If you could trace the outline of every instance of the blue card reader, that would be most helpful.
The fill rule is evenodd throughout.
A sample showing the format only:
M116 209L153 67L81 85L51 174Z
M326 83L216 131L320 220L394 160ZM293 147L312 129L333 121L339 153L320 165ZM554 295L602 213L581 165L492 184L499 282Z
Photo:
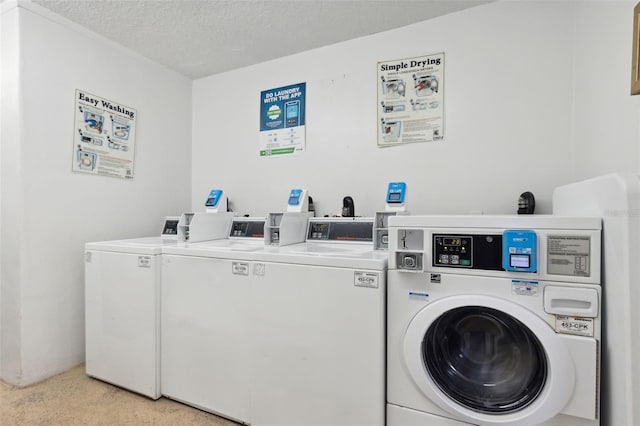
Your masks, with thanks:
M406 182L390 182L388 186L386 201L387 204L403 204L405 200L406 188Z
M504 230L502 240L503 244L502 257L503 269L506 271L529 272L537 272L537 234L531 230Z
M223 191L218 189L213 189L215 190L211 190L205 204L206 207L208 207L212 208L217 207L222 197Z
M301 189L292 189L289 196L288 203L289 206L298 206L301 204L302 200L303 190Z

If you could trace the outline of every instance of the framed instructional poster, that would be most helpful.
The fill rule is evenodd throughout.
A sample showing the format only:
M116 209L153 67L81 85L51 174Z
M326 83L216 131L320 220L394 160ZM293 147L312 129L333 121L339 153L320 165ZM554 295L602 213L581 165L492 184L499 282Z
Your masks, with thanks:
M377 110L378 138L377 143L379 147L397 146L410 143L440 141L444 139L444 52L432 55L382 62L378 62L378 101Z
M80 90L76 90L75 113L75 123L73 141L72 171L77 172L128 179L132 179L134 175L134 162L135 132L137 113L135 109Z

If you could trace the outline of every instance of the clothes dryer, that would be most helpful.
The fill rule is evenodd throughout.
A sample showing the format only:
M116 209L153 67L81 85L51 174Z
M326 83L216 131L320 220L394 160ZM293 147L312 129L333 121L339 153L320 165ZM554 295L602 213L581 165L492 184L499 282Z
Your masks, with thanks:
M253 258L252 252L264 249L265 218L234 218L228 239L169 247L164 250L162 267L161 302L161 334L162 378L161 387L163 395L210 412L244 423L251 423L249 406L250 364L250 346L249 335L252 324L250 314L250 262Z
M640 175L632 173L617 173L597 177L556 188L553 193L553 213L557 215L583 216L588 215L603 216L603 268L602 285L607 294L603 300L602 423L606 425L630 425L640 422L640 365L637 360L640 349L640 309L640 287L637 280L640 274Z
M389 426L444 424L515 425L599 425L599 368L601 332L600 281L601 220L596 218L576 218L545 216L397 216L389 219L389 251L387 341L387 422Z
M256 260L251 269L253 285L250 299L251 409L253 425L384 425L384 337L387 252L374 251L372 241L373 219L351 218L310 218L308 227L306 243L255 252Z

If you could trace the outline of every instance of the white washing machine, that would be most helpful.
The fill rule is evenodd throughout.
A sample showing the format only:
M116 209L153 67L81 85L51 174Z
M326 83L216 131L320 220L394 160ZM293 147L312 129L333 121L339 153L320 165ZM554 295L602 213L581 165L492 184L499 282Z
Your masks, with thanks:
M253 326L249 303L250 297L250 263L254 252L264 248L265 218L234 218L228 239L165 248L163 256L161 294L161 338L162 376L161 389L163 395L210 412L244 423L251 423L250 412L250 341L248 337Z
M384 366L384 339L387 253L372 250L373 219L347 218L311 218L309 222L306 243L253 253L257 258L251 269L253 285L250 300L251 411L253 425L358 425L362 426L385 425Z
M389 218L389 257L387 323L387 424L391 426L444 424L517 425L599 425L599 368L601 332L601 220L597 218L580 218L522 215L518 216L400 216Z
M603 287L606 293L603 299L602 400L602 423L606 425L634 425L640 423L640 364L637 357L640 352L640 286L638 280L640 273L640 175L631 173L618 173L597 177L556 188L553 194L553 214L574 216L591 215L603 216Z
M159 287L160 271L159 258L163 247L176 245L178 218L166 218L161 237L87 243L85 247L85 310L86 332L86 371L88 375L156 399L160 397L159 374Z

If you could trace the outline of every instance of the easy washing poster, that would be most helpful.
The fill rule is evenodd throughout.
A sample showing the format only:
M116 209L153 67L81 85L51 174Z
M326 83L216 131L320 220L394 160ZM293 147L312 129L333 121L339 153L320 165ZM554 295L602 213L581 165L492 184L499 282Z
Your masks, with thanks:
M382 62L378 62L378 87L377 122L379 147L395 146L410 143L440 141L444 136L444 53L440 53L426 56Z
M299 83L283 87L262 91L260 97L260 142L259 153L260 157L281 156L299 154L305 151L305 111L306 83Z
M75 90L75 123L73 141L72 171L128 179L133 179L135 135L135 129L137 113L135 109L116 103L81 90Z

